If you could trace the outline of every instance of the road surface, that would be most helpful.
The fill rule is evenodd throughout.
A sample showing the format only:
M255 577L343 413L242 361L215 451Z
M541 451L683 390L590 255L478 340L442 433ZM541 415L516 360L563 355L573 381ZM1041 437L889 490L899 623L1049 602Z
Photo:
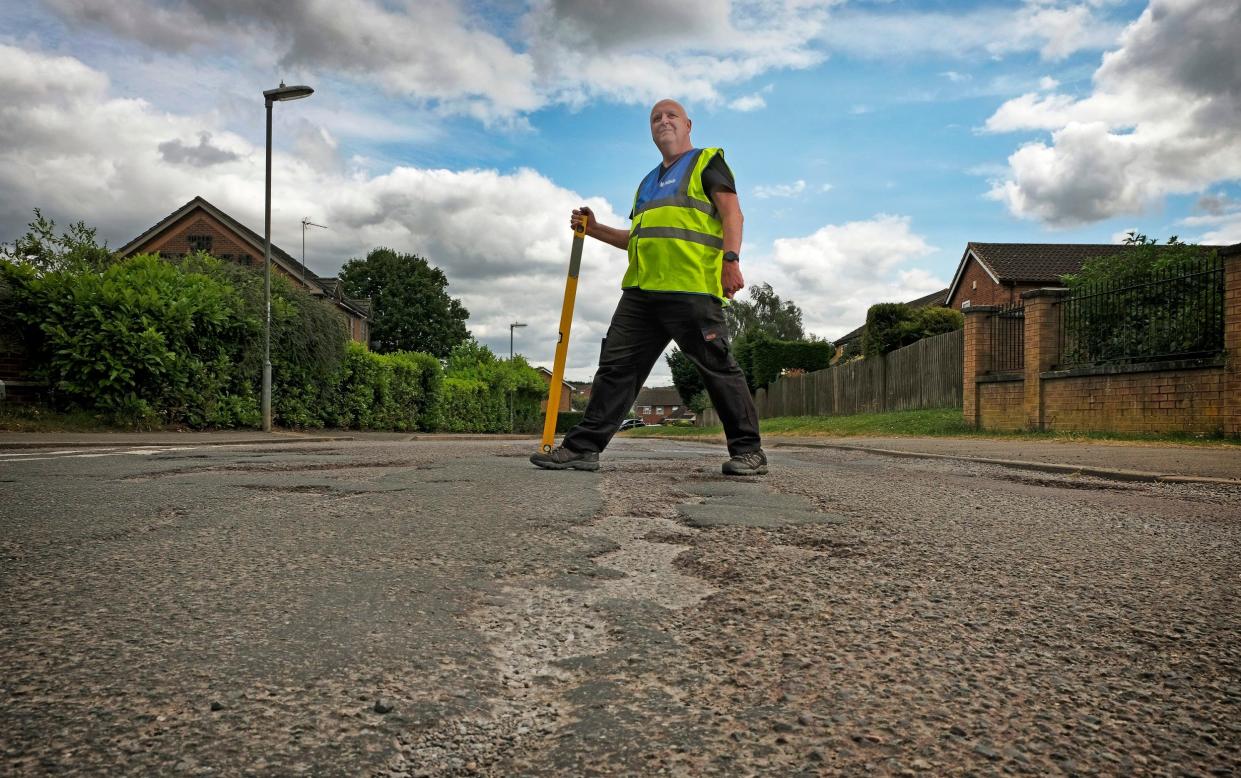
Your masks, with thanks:
M250 775L943 774L1230 774L1241 766L1241 489L1217 485L1119 482L940 460L897 459L852 451L784 448L771 451L772 475L752 480L722 478L720 447L679 441L618 440L597 473L538 471L525 461L533 443L497 440L367 440L244 446L197 446L189 435L178 446L0 450L0 773Z

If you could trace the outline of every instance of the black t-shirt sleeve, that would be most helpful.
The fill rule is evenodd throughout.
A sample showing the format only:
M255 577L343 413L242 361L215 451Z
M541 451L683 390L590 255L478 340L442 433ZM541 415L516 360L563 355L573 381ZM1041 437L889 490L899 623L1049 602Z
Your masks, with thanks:
M704 190L709 197L718 191L737 193L734 177L732 172L721 154L717 154L710 161L703 171L702 180Z

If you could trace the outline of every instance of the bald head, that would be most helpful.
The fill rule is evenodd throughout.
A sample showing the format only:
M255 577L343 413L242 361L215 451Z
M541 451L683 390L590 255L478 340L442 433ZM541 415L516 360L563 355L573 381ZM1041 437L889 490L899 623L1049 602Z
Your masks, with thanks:
M652 139L664 158L665 162L669 162L693 147L690 138L692 123L682 105L675 100L665 99L659 101L651 108L650 123Z

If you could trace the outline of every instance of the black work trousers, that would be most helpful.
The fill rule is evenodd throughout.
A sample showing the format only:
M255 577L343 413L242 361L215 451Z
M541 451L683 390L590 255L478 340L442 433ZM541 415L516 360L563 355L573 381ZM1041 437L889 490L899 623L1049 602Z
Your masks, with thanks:
M725 430L729 453L733 456L761 448L757 413L744 376L730 350L728 329L721 302L710 295L657 292L626 288L615 311L604 344L583 421L564 436L562 446L578 452L602 452L629 411L655 363L671 340L696 365Z

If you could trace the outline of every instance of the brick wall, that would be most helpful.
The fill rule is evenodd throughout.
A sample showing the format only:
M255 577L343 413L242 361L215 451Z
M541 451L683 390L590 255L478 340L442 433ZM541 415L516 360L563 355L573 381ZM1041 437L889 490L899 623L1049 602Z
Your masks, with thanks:
M1025 428L1024 397L1024 380L1008 380L1002 381L981 382L977 383L979 417L985 421L985 429L1000 431L1017 431Z
M1050 289L1025 292L1025 365L1021 380L999 380L990 372L989 337L993 308L983 307L967 312L965 332L965 420L978 428L1001 430L1026 429L1144 433L1179 432L1241 436L1241 245L1224 248L1224 354L1217 359L1053 370L1059 325L1055 307L1064 292Z
M1179 432L1213 434L1224 432L1227 384L1227 375L1223 366L1202 369L1149 371L1107 375L1089 375L1046 378L1042 380L1046 429L1086 431L1099 429L1100 421L1105 421L1107 431L1130 433Z

